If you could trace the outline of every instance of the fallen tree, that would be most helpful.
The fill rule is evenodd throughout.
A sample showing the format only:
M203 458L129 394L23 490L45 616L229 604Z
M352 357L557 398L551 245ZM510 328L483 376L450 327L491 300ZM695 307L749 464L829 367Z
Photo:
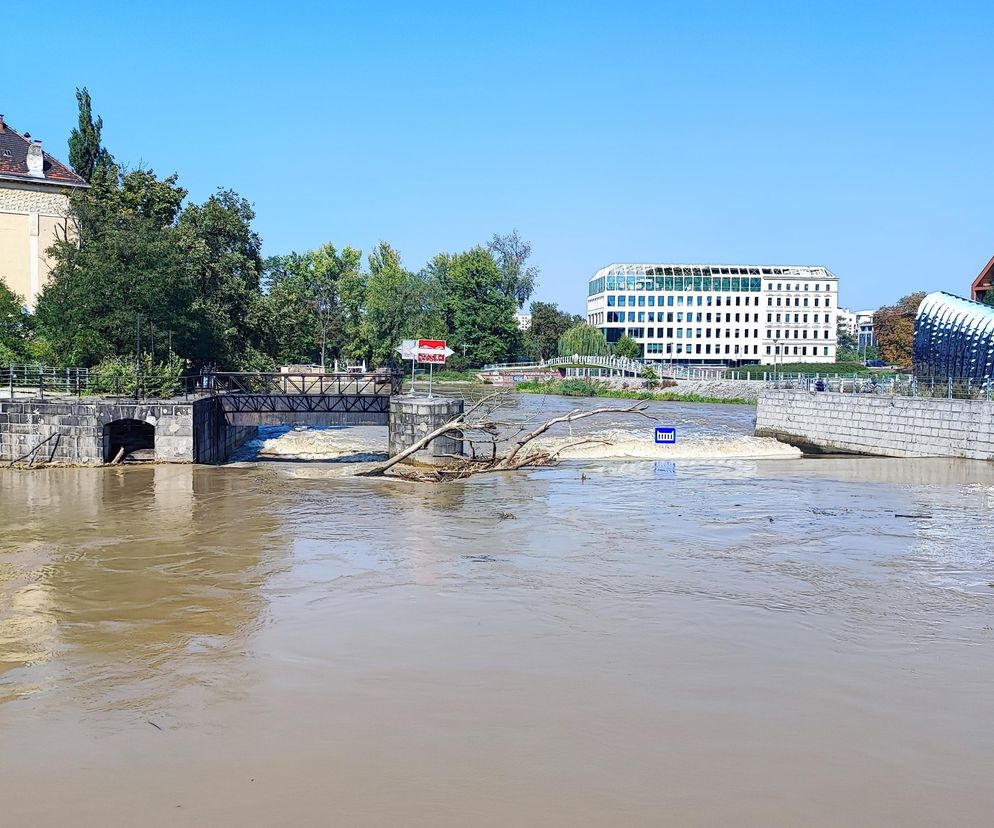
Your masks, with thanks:
M565 451L580 445L604 442L595 438L580 439L553 450L529 450L532 442L558 425L569 424L592 417L607 414L628 414L654 419L646 412L647 403L639 402L626 407L609 406L588 410L577 409L550 419L529 430L521 425L497 419L495 415L507 395L499 392L483 398L463 413L431 432L408 448L388 460L356 474L360 476L375 477L383 476L430 445L435 440L447 434L460 431L471 449L468 456L450 456L451 462L434 466L422 465L393 473L406 479L432 481L461 479L478 473L516 470L524 468L551 465ZM481 445L489 450L481 455Z

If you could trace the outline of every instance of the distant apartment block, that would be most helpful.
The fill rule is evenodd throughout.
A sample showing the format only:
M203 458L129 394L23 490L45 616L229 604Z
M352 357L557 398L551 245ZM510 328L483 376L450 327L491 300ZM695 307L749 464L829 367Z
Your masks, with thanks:
M645 359L688 364L769 364L789 362L834 363L837 343L838 277L824 267L763 265L661 264L616 263L598 270L588 282L587 321L602 330L610 343L628 335L641 345Z
M874 333L874 310L851 311L843 308L838 311L837 319L838 329L844 331L850 335L858 348L871 347L876 345Z
M530 329L532 322L532 315L525 313L515 313L515 320L518 328L523 331L526 331Z

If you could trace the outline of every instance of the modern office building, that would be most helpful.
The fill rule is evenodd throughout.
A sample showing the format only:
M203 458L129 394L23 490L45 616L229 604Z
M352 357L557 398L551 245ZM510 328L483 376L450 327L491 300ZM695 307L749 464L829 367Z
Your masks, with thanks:
M916 314L913 353L915 375L925 377L981 380L994 378L994 308L942 292L932 292L923 299Z
M645 359L688 364L772 364L796 362L826 363L835 362L837 338L838 278L824 267L764 265L632 264L616 263L598 270L588 282L587 321L602 330L610 343L626 335L641 343Z

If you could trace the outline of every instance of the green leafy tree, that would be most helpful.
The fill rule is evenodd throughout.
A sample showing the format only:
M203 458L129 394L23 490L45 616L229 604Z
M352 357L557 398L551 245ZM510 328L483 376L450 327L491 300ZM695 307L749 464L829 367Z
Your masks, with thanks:
M267 350L279 365L314 362L319 357L318 344L319 340L317 320L310 288L305 277L306 269L303 256L296 253L266 259L264 274L265 288L265 315L268 321L266 333L268 337Z
M488 249L500 271L500 292L515 303L515 308L524 306L534 291L539 271L537 267L526 264L531 255L531 244L521 239L518 233L515 229L511 234L503 236L495 234L488 245Z
M49 360L71 365L92 365L112 355L134 353L139 329L145 330L146 341L151 331L173 332L175 345L187 351L194 349L199 328L192 309L195 292L179 243L177 229L160 210L143 210L142 205L158 201L157 194L139 195L146 188L158 191L171 185L143 173L128 181L129 198L123 198L119 173L115 173L90 191L72 196L71 205L79 239L61 237L49 251L53 266L48 283L39 299L36 314L40 340L44 343Z
M323 367L330 356L336 355L350 359L365 359L368 355L368 349L363 338L362 327L366 298L366 275L360 272L361 252L355 248L344 247L340 254L332 244L325 244L320 248L300 254L294 253L268 260L266 270L266 307L270 324L270 349L280 362L292 362L317 357Z
M836 362L851 362L861 359L855 338L846 326L845 328L840 318L837 327L837 341Z
M642 347L639 343L630 337L626 335L623 336L615 343L614 350L615 355L622 358L633 359L639 359L643 356Z
M231 368L255 366L267 361L262 354L264 311L260 288L262 270L261 241L250 225L255 213L248 202L230 190L220 190L201 205L189 204L180 214L177 225L183 258L195 288L194 310L199 317L201 328L193 358L201 364L214 363Z
M72 130L69 140L69 161L75 172L88 182L92 180L97 169L113 162L111 156L101 144L102 118L93 119L90 93L85 87L81 90L76 88L76 95L79 111L79 120L78 127Z
M444 288L447 292L448 316L451 321L452 344L457 349L465 349L467 361L478 364L506 361L515 348L518 330L514 315L516 308L515 300L504 293L501 273L488 251L480 246L469 251L451 256L447 261L436 258L434 265L436 275L441 276L440 270L444 270Z
M416 338L422 333L426 334L431 323L430 292L426 279L402 268L400 254L385 242L381 242L369 257L369 275L366 290L365 313L362 324L363 337L368 346L370 359L374 365L381 366L397 361L394 349L403 338Z
M16 363L26 358L32 327L32 319L23 306L22 300L7 287L2 278L0 278L0 366Z
M547 359L557 354L559 339L572 327L583 322L582 317L560 311L555 303L533 302L530 308L531 324L525 335L525 344L532 357L539 361Z
M602 332L597 328L582 321L568 330L559 338L558 351L560 356L605 356L609 354L610 348Z

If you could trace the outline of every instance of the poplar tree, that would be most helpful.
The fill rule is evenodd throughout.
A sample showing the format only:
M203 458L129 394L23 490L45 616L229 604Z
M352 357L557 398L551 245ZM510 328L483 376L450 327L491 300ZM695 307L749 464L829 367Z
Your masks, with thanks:
M79 110L79 127L72 130L68 143L69 147L69 160L74 171L89 183L99 167L107 165L111 160L111 156L101 144L102 118L93 119L90 94L85 86L82 90L77 88L76 94Z

